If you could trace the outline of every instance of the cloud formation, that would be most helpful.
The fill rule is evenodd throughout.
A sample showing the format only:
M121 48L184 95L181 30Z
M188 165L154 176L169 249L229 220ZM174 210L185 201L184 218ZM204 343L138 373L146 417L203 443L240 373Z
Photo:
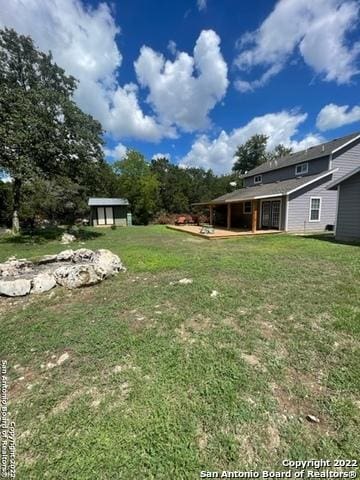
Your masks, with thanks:
M49 2L40 2L36 0L10 0L0 0L0 25L13 28L20 33L31 36L42 51L51 50L56 62L80 81L74 98L81 107L100 121L105 129L118 138L134 138L151 141L158 141L164 137L175 137L174 129L160 125L154 117L144 114L139 104L137 87L133 84L119 85L117 79L117 71L122 62L122 56L116 43L116 37L121 31L115 23L110 7L105 3L101 3L96 7L91 7L78 0L53 0Z
M331 103L322 108L317 117L316 121L316 125L319 130L324 131L334 129L351 123L360 122L360 106L355 106L351 108L347 105L342 105L342 106Z
M278 2L273 10L256 31L246 33L238 42L240 52L234 63L243 74L235 83L235 87L242 92L251 91L264 85L284 68L294 54L300 54L304 62L326 81L334 81L340 84L348 84L359 71L360 42L350 42L348 35L355 27L359 19L359 2L352 0L283 0ZM249 80L244 79L245 73L250 73L255 67L261 67L265 70L258 78Z
M150 89L147 100L156 113L160 123L166 127L174 125L188 132L206 128L210 125L208 114L224 96L228 86L227 67L220 50L220 38L213 30L201 31L195 46L193 56L185 52L178 52L174 61L166 60L163 55L146 46L141 47L140 55L135 64L135 69L139 83L144 88Z
M212 140L206 135L201 135L196 139L187 155L182 159L181 164L184 167L195 166L211 169L218 174L230 172L234 162L234 154L238 145L243 143L255 134L264 134L269 137L268 146L270 150L280 143L292 147L295 151L303 149L315 144L319 143L323 140L321 136L313 134L306 135L300 142L293 139L297 132L299 125L306 120L307 114L303 113L284 111L268 114L254 118L243 127L237 128L228 133L223 130L218 137Z

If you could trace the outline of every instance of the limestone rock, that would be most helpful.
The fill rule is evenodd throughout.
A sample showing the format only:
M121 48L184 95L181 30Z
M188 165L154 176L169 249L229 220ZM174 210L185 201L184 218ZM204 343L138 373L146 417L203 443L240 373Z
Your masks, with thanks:
M50 274L45 272L46 273L40 273L33 278L32 283L32 288L31 293L39 294L50 290L56 286L56 282L54 276Z
M57 257L59 257L55 254L56 255L45 255L39 259L38 264L40 265L55 262L57 261Z
M119 257L111 252L110 250L104 249L100 249L94 253L92 261L96 269L104 272L106 278L107 277L113 275L121 271L126 271L125 267L123 266L121 261Z
M57 261L71 261L74 254L74 251L71 249L67 249L69 250L65 250L59 253L56 258Z
M12 297L23 296L29 294L31 287L31 281L26 279L17 279L13 280L4 280L0 281L0 295Z
M100 270L89 264L90 265L78 265L66 266L60 267L54 271L54 275L55 279L58 284L67 288L72 289L95 284L101 281L105 278L105 274Z
M18 276L23 273L30 272L33 267L33 263L25 259L21 259L17 260L14 256L5 262L0 264L0 277L14 277Z
M67 233L63 233L62 237L61 238L61 243L64 244L68 244L73 242L77 240L76 239L75 235L74 235Z
M73 252L72 261L75 263L90 262L94 256L94 252L92 250L84 248L79 248L81 249L78 249Z

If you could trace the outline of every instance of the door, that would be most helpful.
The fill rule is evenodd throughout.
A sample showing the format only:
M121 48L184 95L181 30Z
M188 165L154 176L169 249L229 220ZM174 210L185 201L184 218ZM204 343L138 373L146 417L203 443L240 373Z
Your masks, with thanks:
M271 216L271 227L277 229L279 229L280 225L280 200L276 200L278 201L272 201Z
M267 228L269 228L271 225L271 201L264 201L262 204L262 227Z
M106 207L106 224L108 225L112 225L114 224L113 211L113 207Z
M105 225L105 214L104 207L97 207L97 221L98 225Z
M262 201L261 224L261 228L267 228L280 229L280 223L281 201L279 200L272 200L268 201Z

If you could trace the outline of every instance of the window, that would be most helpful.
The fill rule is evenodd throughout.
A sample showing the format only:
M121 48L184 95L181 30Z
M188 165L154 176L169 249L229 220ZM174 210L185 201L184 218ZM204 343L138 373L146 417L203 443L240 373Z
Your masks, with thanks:
M304 163L296 165L295 170L295 175L300 175L308 173L308 163Z
M252 212L252 202L250 201L248 201L243 203L243 213L246 214L251 214Z
M319 197L311 197L310 202L310 210L309 221L312 222L320 221L321 205L321 198Z
M262 175L256 175L254 178L254 183L257 184L262 183Z

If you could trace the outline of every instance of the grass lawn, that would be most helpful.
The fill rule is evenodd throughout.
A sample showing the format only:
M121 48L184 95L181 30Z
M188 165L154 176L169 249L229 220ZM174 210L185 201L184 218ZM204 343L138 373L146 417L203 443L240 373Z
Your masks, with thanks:
M84 240L83 246L93 249L108 248L120 256L128 270L94 287L73 291L56 288L53 293L16 300L0 299L0 357L8 360L10 412L16 423L17 441L17 479L112 479L197 479L201 470L285 469L280 466L283 459L358 458L360 445L360 247L338 244L324 240L283 235L247 237L230 240L209 241L156 226L97 231L99 235ZM0 262L12 255L34 257L61 251L65 247L53 240L39 242L26 238L17 242L0 240ZM67 351L70 358L59 366L46 368ZM193 279L192 285L170 284L184 277ZM319 424L305 420L308 413L319 418ZM217 297L210 297L212 290L220 292Z

